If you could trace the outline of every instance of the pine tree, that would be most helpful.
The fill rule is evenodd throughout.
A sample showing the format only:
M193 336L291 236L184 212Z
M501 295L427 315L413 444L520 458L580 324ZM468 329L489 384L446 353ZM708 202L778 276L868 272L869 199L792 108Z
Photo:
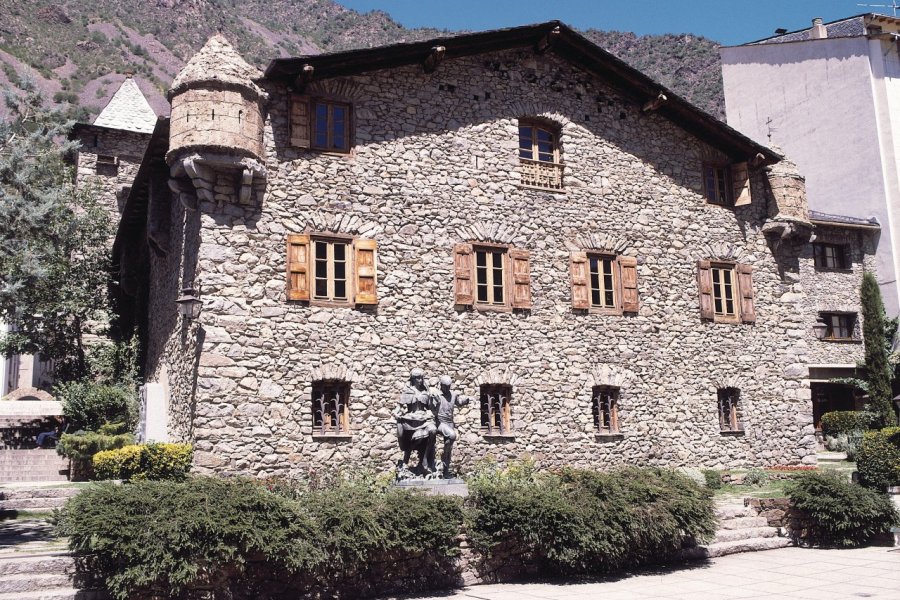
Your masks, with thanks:
M882 297L875 276L867 271L863 276L860 293L864 340L867 387L870 399L870 409L878 415L879 425L883 427L891 426L896 422L892 401L892 390L891 383L893 370L889 362L889 350L891 340L886 339L887 323Z
M83 340L90 327L109 321L108 284L108 244L112 232L109 216L89 192L76 190L72 170L65 160L76 148L76 143L66 140L71 123L65 123L59 115L45 109L43 99L33 86L27 84L24 97L15 97L8 93L5 99L10 115L7 122L0 122L0 320L12 325L14 330L0 339L0 353L33 353L54 361L63 380L84 375L87 367Z

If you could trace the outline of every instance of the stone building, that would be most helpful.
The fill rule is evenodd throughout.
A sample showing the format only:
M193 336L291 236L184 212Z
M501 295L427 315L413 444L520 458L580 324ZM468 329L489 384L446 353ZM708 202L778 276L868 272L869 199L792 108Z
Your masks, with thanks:
M780 155L709 116L558 22L371 49L272 61L264 75L250 66L218 35L187 63L170 90L171 120L158 122L125 205L115 247L121 324L142 335L147 398L165 407L162 428L170 439L193 441L198 470L264 475L353 466L389 469L398 458L394 410L411 368L424 368L430 386L444 373L474 402L457 410L457 460L465 470L487 455L503 462L530 454L544 466L637 464L721 467L814 464L815 444L809 374L813 336L806 272L817 224L807 209L803 179ZM866 250L852 256L862 269Z

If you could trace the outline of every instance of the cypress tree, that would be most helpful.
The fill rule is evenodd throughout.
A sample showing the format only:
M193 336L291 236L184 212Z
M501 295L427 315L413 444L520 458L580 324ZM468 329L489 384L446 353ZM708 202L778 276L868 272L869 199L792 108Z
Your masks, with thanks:
M889 363L888 352L890 341L886 339L886 315L881 295L875 276L870 272L866 272L863 276L860 292L865 354L865 363L870 401L870 409L878 415L879 425L884 428L896 423L892 401L892 369Z

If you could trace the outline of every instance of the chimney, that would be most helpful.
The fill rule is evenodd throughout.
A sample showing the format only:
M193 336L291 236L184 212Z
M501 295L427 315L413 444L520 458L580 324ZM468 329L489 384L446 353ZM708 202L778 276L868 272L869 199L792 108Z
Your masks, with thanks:
M823 18L814 18L812 27L809 34L809 39L824 39L828 37L827 30L823 24Z

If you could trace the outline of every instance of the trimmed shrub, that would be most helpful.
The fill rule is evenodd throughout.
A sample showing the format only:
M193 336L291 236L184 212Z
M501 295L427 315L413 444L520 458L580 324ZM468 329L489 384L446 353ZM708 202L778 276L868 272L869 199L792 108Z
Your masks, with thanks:
M64 415L69 419L74 428L95 431L107 423L123 423L127 430L133 429L136 424L138 415L137 400L131 391L121 386L100 384L88 381L76 381L57 385L54 389L55 396L61 401Z
M856 462L861 484L867 487L883 490L889 486L900 485L900 427L889 427L881 430L865 433L856 455Z
M794 508L805 514L809 519L805 539L812 543L826 546L855 547L866 543L878 534L889 531L890 527L900 523L900 517L889 498L883 494L848 482L842 475L835 473L802 473L785 487Z
M467 530L475 546L489 558L494 554L504 563L503 555L533 557L539 569L556 574L594 573L666 559L676 553L688 537L703 541L714 534L716 525L710 492L687 477L669 470L628 468L616 472L602 473L567 468L557 475L532 473L528 470L479 474L471 481Z
M747 472L743 480L743 485L756 486L761 486L765 484L769 481L769 475L763 470L755 467Z
M703 470L703 474L705 478L706 487L713 490L721 489L722 485L722 476L720 472L716 470L709 469L707 470Z
M96 484L72 499L61 512L58 530L69 538L70 548L79 556L90 556L90 567L104 582L114 597L123 600L139 592L160 597L177 597L188 585L201 584L214 589L229 584L222 576L229 573L239 574L242 586L250 590L272 572L266 568L245 568L253 558L264 557L267 568L293 572L320 564L324 557L317 528L311 518L294 503L267 491L254 482L213 478L193 478L182 482L162 481L137 482L130 485Z
M93 468L98 479L145 480L182 479L190 469L193 453L191 445L171 443L149 443L151 444L131 445L117 449L97 453L93 458Z
M877 414L867 411L832 411L822 415L821 420L822 431L825 436L837 437L842 434L846 435L854 433L868 430L874 426L878 418Z
M134 443L134 436L129 433L110 434L98 432L90 432L81 431L71 434L63 434L57 445L57 453L76 461L85 461L90 462L94 455L102 451L115 450Z

